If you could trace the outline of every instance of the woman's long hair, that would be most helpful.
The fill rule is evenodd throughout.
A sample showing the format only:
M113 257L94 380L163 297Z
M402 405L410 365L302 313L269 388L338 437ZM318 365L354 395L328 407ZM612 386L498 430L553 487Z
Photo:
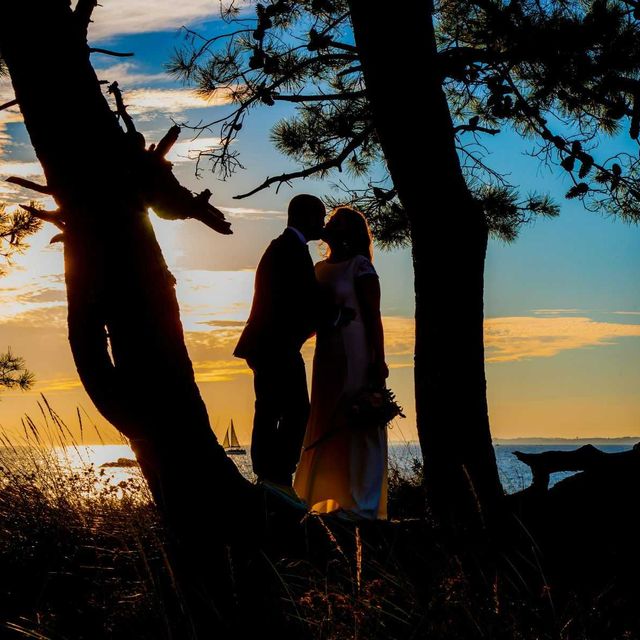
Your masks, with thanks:
M336 208L331 212L326 227L330 227L333 220L343 219L346 223L347 233L342 235L340 239L346 243L349 251L356 255L362 255L371 261L373 260L372 237L368 224L364 215L359 211L354 208L347 206L341 206ZM330 257L331 253L331 248L327 243L326 258Z

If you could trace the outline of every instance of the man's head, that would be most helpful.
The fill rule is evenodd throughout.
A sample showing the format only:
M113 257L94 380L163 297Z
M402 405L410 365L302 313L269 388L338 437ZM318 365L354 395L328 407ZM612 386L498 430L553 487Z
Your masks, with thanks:
M315 196L307 194L301 194L294 197L290 202L288 208L288 225L296 228L304 235L307 240L316 240L320 239L326 213L325 207L321 200Z

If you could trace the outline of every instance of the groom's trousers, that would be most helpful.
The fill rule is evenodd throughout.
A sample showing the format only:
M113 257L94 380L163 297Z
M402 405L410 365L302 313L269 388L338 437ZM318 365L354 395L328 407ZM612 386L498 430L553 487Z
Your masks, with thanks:
M253 470L259 480L269 480L280 484L291 485L294 473L299 460L310 408L304 360L299 352L291 354L275 354L271 357L264 355L247 360L254 374L255 408L251 447L251 455Z

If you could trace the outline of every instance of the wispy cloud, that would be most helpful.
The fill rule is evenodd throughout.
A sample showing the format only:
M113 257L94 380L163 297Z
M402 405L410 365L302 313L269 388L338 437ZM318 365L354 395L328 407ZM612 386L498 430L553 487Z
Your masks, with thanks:
M194 368L196 381L200 383L211 382L226 382L232 380L240 375L250 375L251 371L243 360L236 359L234 360L212 360L200 362L194 362Z
M197 23L202 21L219 17L218 3L207 0L182 0L178 2L171 0L136 0L135 4L127 0L110 0L95 9L93 16L93 22L89 28L89 37L90 41L104 40L120 35L176 30L182 26ZM237 5L249 5L247 1L241 1Z
M221 210L232 218L241 219L259 220L277 218L286 218L286 213L281 210L273 210L254 208L232 207L220 207Z
M75 391L82 387L82 383L77 376L75 377L66 377L54 378L37 381L34 387L34 391L38 393L63 392L68 391Z
M564 351L614 344L616 340L626 337L640 337L640 325L600 322L595 321L587 317L560 317L544 318L523 316L513 317L489 318L485 324L485 333L487 362L508 362L540 357L552 357Z
M55 303L45 302L47 303L29 303L27 311L23 308L13 307L9 304L2 303L2 314L0 317L0 325L8 329L10 327L18 327L21 329L40 329L53 331L54 330L66 328L66 306Z
M172 80L166 72L154 73L147 73L140 70L140 65L134 62L121 62L105 66L96 66L96 72L99 79L111 82L117 81L121 88L133 87L143 85L147 86L151 84L166 83Z
M220 146L220 137L201 137L190 141L189 140L176 143L167 156L167 159L175 163L188 162L198 158L199 153Z
M30 162L12 161L0 161L0 177L4 178L11 176L17 176L25 178L35 178L43 176L43 169L39 162L35 161Z
M12 160L6 160L1 159L3 153L1 136L2 126L0 122L0 195L4 195L8 201L13 203L20 202L35 201L42 202L42 199L37 198L34 192L23 188L17 185L7 182L6 179L12 176L16 176L42 182L44 177L42 168L39 162L35 161L27 162Z
M586 311L579 309L574 309L538 309L533 311L534 314L539 315L567 315L572 314L583 313Z
M182 113L187 110L194 109L200 109L231 104L231 90L220 89L210 97L206 98L191 89L185 88L164 89L160 88L142 88L128 91L123 95L130 114L142 119L161 114L171 114Z

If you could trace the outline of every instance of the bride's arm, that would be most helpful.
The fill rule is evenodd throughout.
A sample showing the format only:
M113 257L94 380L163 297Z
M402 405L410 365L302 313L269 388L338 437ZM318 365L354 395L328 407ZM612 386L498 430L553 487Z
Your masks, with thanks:
M355 289L360 307L362 321L365 327L369 347L373 354L373 361L371 365L371 377L374 384L382 386L389 373L385 360L384 343L384 335L380 309L380 301L381 295L378 277L373 274L361 275L355 279Z

